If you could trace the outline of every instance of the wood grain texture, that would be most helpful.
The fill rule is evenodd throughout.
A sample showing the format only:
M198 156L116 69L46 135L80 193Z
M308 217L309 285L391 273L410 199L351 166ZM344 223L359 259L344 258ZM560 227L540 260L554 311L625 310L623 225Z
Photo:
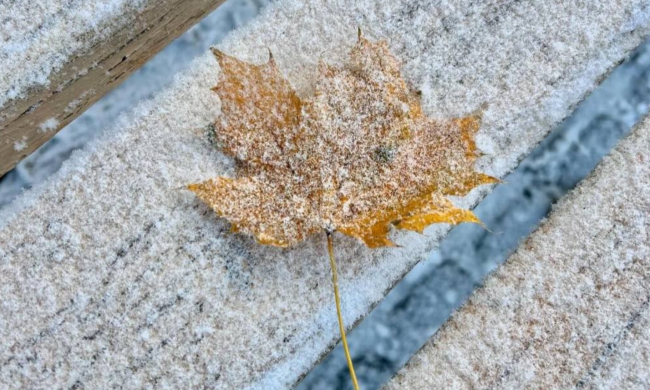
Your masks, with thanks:
M149 4L139 15L123 15L132 20L105 40L101 40L85 51L77 54L61 69L50 76L48 87L32 87L25 98L12 100L0 109L0 176L11 170L19 162L47 141L104 95L118 85L154 55L226 0L166 0ZM47 120L57 125L45 132L39 127ZM26 147L17 149L13 146L17 142L24 142Z

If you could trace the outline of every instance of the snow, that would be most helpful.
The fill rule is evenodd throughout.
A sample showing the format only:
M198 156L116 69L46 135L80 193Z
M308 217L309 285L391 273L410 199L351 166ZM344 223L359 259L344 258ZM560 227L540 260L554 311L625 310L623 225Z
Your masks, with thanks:
M69 113L74 111L80 103L82 100L83 95L82 97L81 95L79 99L75 99L71 101L70 102L64 110L64 112Z
M650 184L650 117L637 127L597 168L592 175L555 206L551 215L487 281L434 337L388 385L386 389L421 388L574 388L645 388L649 387L650 344L648 340L650 255Z
M215 84L219 73L210 52L196 60L167 90L134 109L82 152L75 154L49 183L25 195L0 215L0 293L5 303L0 309L1 360L10 362L0 368L0 382L11 388L28 387L32 384L67 388L77 383L93 388L158 386L275 389L291 387L339 338L322 234L291 250L258 246L251 239L228 232L228 225L180 187L204 178L231 172L232 164L202 138L202 129L219 115L219 103L209 88ZM302 94L309 94L319 58L339 65L355 42L357 25L372 39L388 38L391 50L403 63L403 74L414 88L423 89L424 110L428 115L444 118L469 114L488 101L480 147L494 151L477 163L477 170L502 177L561 120L584 95L649 32L649 11L644 1L604 1L594 5L557 0L541 3L504 3L496 7L476 2L305 2L288 0L273 5L246 28L234 32L219 48L246 60L263 62L270 47L280 67ZM408 269L425 257L449 228L435 225L424 236L401 232L392 235L402 248L370 251L353 239L335 236L345 323L352 324L365 314ZM486 193L483 189L457 201L460 207L472 206ZM208 323L215 331L198 340L193 329ZM563 51L552 51L548 42L563 42ZM150 330L147 340L139 337L143 328ZM636 29L625 30L633 17ZM83 307L78 296L90 297ZM638 7L643 15L630 13ZM57 373L47 370L57 365Z
M148 4L149 0L51 0L40 2L25 0L0 2L0 14L2 18L0 26L0 62L3 68L0 78L0 108L11 100L24 97L28 88L49 85L49 76L63 66L74 55L80 55L107 36L132 22L137 14Z
M59 125L59 121L56 118L52 117L46 120L39 125L39 131L43 133L53 130L57 129Z
M26 144L27 139L28 138L24 137L19 141L16 141L14 144L14 150L18 151L22 151L23 150L27 147L27 142Z

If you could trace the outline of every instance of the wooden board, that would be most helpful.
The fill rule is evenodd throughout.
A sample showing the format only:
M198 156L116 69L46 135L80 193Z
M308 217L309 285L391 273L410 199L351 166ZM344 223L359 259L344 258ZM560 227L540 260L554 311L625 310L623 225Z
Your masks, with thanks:
M30 88L25 98L12 100L0 109L0 176L12 169L17 163L52 137L62 128L73 120L104 95L118 85L155 54L221 4L225 0L164 0L150 3L139 15L116 15L116 18L124 18L128 23L108 37L98 39L93 46L69 59L62 68L50 76L48 87L36 87ZM42 131L41 126L49 120L51 124L46 131ZM26 144L24 148L14 148L17 142Z

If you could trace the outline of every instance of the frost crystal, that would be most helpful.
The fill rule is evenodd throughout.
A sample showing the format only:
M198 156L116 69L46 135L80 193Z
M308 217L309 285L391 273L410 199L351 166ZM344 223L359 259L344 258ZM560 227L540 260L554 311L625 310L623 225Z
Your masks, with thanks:
M23 151L27 146L27 141L26 143L27 137L23 137L20 141L16 141L14 144L14 150L18 152Z
M39 132L44 133L52 130L56 130L59 125L59 121L56 118L52 117L46 120L39 125Z

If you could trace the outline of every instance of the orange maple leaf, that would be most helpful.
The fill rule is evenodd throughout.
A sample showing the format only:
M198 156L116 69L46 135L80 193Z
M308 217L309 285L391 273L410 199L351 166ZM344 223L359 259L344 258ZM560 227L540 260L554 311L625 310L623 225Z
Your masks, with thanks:
M282 247L294 245L313 233L326 230L339 328L348 365L355 389L359 388L353 368L342 319L331 233L337 231L360 239L370 248L395 245L387 236L391 226L421 232L432 223L481 222L471 211L455 207L445 196L464 195L479 185L499 182L496 178L474 171L473 166L478 156L474 137L480 126L480 113L460 119L436 120L424 116L417 94L410 91L400 73L399 64L384 41L373 43L359 34L359 41L351 52L349 62L342 68L335 68L321 61L314 95L305 99L300 98L287 80L283 78L272 56L267 63L259 65L250 64L213 49L221 69L220 82L212 89L220 96L222 115L215 121L211 137L223 152L233 157L237 163L236 178L218 177L187 187L218 214L231 222L234 230L253 235L260 243Z
M272 56L267 63L259 65L250 64L213 49L221 69L220 81L213 89L220 97L223 114L215 123L213 136L220 148L238 162L236 178L218 177L187 187L218 214L231 222L236 230L253 235L260 243L283 247L294 245L309 235L322 230L339 232L361 239L369 247L394 246L387 236L391 226L420 232L431 223L480 222L471 211L455 207L444 195L464 195L478 185L498 182L495 178L474 171L473 166L478 156L474 138L480 124L480 113L462 119L438 120L427 118L422 112L418 96L410 91L400 74L399 64L384 41L374 43L360 36L344 68L335 68L321 61L314 95L305 99L300 98L287 80L283 78Z

